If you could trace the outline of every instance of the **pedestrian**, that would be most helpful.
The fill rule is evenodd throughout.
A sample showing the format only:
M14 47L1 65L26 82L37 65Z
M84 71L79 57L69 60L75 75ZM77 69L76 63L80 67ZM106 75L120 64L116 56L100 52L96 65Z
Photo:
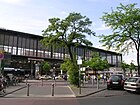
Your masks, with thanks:
M2 76L0 76L0 91L1 91L5 93L6 92L5 88L6 89L4 77Z

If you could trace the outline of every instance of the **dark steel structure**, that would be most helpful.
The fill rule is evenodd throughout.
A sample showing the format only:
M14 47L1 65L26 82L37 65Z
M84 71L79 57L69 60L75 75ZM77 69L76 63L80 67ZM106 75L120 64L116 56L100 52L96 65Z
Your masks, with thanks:
M44 37L37 35L35 35L27 33L10 30L4 29L0 29L0 50L2 50L11 54L10 63L10 64L6 66L9 67L24 69L27 71L29 71L34 72L35 66L36 65L43 61L47 61L51 63L54 66L58 66L64 59L69 57L69 55L67 49L62 47L61 48L57 48L52 46L49 46L45 48L41 45L40 40ZM92 47L81 46L77 48L73 47L72 46L73 51L79 56L81 56L85 59L89 59L91 56L92 52L99 52L100 56L107 59L110 65L113 66L117 67L119 66L121 61L122 61L122 55L118 53L104 50Z

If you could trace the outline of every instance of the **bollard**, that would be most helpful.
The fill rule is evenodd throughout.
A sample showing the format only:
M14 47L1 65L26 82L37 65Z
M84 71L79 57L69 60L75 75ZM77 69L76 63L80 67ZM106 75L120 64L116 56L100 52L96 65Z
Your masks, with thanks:
M97 89L99 89L99 79L97 77Z
M42 87L43 85L43 78L41 79L42 81Z
M27 84L27 96L29 96L29 84Z
M54 83L52 83L52 96L54 96Z

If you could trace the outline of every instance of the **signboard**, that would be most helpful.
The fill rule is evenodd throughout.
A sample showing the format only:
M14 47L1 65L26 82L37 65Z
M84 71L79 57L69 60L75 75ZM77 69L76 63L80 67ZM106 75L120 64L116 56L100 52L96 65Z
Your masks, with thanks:
M77 64L80 65L82 65L82 60L77 60Z
M28 60L39 61L44 61L44 59L40 59L32 58L28 58Z
M77 63L78 65L82 65L82 61L81 57L78 57Z

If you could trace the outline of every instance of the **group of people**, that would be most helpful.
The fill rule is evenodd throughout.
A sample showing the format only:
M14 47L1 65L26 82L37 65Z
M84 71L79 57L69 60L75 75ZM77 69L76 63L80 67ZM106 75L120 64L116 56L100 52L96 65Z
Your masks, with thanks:
M0 75L0 92L4 92L5 94L6 87L8 87L10 85L15 85L21 81L15 76L11 76L13 77L11 79L7 74L6 76Z
M5 90L7 86L7 80L4 76L0 76L0 91L1 91L5 93Z

